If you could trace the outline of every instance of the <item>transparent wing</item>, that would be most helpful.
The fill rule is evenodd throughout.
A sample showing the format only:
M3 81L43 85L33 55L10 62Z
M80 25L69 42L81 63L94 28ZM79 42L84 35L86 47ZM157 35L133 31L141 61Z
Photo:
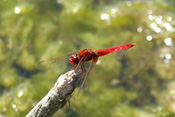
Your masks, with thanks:
M40 70L57 70L57 68L60 68L61 69L67 66L67 65L70 66L71 66L71 65L69 61L70 56L74 54L76 54L80 51L78 50L76 51L72 51L74 52L67 53L61 56L51 58L41 61L38 63L38 67L36 67Z

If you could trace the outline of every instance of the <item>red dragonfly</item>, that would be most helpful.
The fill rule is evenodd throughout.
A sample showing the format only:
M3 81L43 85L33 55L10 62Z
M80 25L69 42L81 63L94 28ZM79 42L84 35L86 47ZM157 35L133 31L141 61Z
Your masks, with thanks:
M60 60L65 59L68 57L69 57L69 62L73 65L75 66L70 70L81 71L82 71L82 74L83 72L81 79L83 79L84 77L84 79L81 85L80 89L82 89L82 88L84 84L88 74L93 64L97 62L98 58L98 57L106 55L112 53L126 49L130 48L136 45L134 44L125 44L127 45L122 45L109 48L105 49L97 50L88 49L84 49L79 51L73 52L74 54L70 55L72 56L67 55L54 58L51 58L40 62L39 64L49 60L52 60L51 64L52 64ZM84 66L84 63L87 61L92 61L89 67L87 73ZM80 91L80 90L79 90L78 95Z

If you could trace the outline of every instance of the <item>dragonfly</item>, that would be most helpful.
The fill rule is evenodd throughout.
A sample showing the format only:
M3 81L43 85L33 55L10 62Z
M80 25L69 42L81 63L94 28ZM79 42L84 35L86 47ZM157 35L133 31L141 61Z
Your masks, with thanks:
M93 64L97 62L99 57L112 53L127 49L128 49L136 45L137 44L124 44L126 45L121 45L113 47L112 47L105 49L96 50L88 49L83 49L79 51L72 52L65 55L59 57L51 58L41 61L39 64L43 63L47 61L51 61L51 64L53 64L58 61L65 59L69 59L69 61L74 67L70 70L81 71L82 75L80 80L82 80L83 78L83 80L78 93L77 96L80 92L80 91L82 88L86 80L88 74L90 70L93 65ZM87 71L86 71L84 63L88 61L92 61L91 62Z

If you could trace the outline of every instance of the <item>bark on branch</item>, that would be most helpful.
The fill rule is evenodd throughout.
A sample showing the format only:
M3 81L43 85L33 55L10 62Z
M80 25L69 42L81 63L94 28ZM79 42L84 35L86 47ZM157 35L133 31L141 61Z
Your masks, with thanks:
M56 82L54 86L44 98L28 113L26 117L47 117L52 115L58 110L63 107L66 103L70 99L75 88L78 87L79 81L79 74L77 74L72 70L60 76Z

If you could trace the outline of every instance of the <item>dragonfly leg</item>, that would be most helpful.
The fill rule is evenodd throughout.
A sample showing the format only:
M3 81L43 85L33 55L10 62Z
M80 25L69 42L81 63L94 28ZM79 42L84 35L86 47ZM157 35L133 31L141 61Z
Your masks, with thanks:
M68 72L75 69L77 67L77 63L73 68L68 71Z
M77 95L78 96L84 84L88 74L92 66L93 62L92 60L91 63L87 72L87 74L83 63L82 61L81 66L82 72L84 72L80 80L81 81L84 77L84 79L80 87L79 91ZM84 60L84 61L90 56L90 52L89 54L87 54Z
M90 55L91 54L86 54L85 58L84 56L84 61L80 63L81 69L83 74L80 80L81 81L84 77L86 73L86 68L85 70L84 62Z
M91 63L87 72L81 85L79 91L77 95L78 96L86 80L88 74L94 62L92 60Z
M81 67L83 75L82 74L80 81L79 79L79 83L78 83L79 85L81 80L82 80L86 73L86 71L83 63L81 63Z
M90 53L86 53L80 60L75 69L75 72L79 72L82 71L83 73L82 67L82 63L85 62ZM84 68L84 70L85 70L85 69Z
M83 63L90 54L88 53L86 53L80 60L78 64L74 66L71 70L75 70L75 72L80 72L80 70L83 74L83 75L79 81L79 84L81 80L84 76L86 71ZM67 80L66 82L62 88L63 89L64 89L68 82ZM79 67L80 67L80 68L79 69ZM69 71L70 71L70 70L69 69Z

